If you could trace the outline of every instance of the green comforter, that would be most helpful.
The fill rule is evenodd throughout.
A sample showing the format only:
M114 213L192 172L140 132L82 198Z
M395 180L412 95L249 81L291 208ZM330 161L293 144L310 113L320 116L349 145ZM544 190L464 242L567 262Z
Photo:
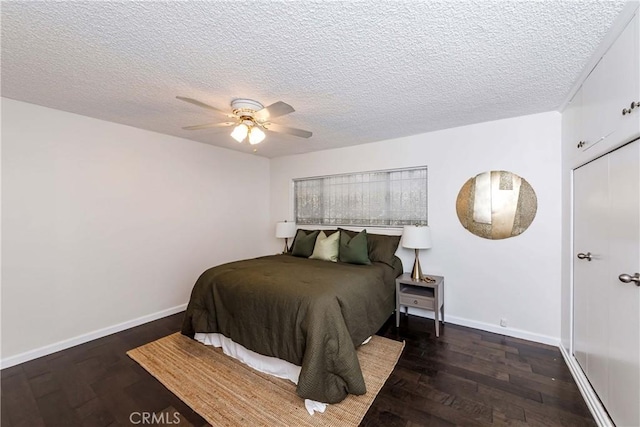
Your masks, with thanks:
M191 337L196 333L220 333L257 353L282 359L302 367L296 392L300 397L328 403L340 402L349 394L361 395L367 392L355 349L368 337L374 334L395 310L394 279L403 271L400 262L393 268L385 264L357 265L299 258L288 255L275 255L224 264L205 271L195 283L183 323L182 333Z

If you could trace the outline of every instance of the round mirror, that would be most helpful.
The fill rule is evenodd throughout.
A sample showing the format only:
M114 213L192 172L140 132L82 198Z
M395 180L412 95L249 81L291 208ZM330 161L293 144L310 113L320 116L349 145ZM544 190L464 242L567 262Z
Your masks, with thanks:
M537 199L534 190L526 180L515 174L507 171L488 171L471 178L463 185L458 194L456 205L457 215L463 227L477 236L488 239L503 239L516 236L524 232L533 221L537 210Z

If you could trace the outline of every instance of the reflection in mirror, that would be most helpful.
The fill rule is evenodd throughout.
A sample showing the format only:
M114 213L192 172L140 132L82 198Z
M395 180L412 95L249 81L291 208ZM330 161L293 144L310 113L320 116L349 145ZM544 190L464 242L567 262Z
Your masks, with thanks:
M506 171L488 171L480 174L468 180L459 191L456 203L456 209L458 217L461 223L467 230L476 235L488 239L503 239L516 236L524 232L532 222L537 210L537 199L534 190L526 180L513 173Z

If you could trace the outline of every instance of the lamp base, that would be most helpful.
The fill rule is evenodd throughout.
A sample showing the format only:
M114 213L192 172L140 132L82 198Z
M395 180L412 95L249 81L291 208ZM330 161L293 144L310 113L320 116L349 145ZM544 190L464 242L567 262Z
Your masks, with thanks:
M415 260L413 268L411 275L412 275L412 280L417 281L421 281L423 277L419 259L419 249L415 249Z
M289 252L288 243L288 238L285 238L285 242L284 249L282 253L285 254Z

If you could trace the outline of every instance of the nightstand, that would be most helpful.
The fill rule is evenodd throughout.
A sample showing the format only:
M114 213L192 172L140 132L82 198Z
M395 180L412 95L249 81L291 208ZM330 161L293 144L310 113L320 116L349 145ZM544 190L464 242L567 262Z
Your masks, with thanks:
M408 307L413 307L430 310L434 311L436 337L439 337L439 333L440 319L444 324L444 277L440 276L427 275L435 280L435 282L415 281L411 278L411 273L404 273L396 279L396 327L399 327L400 315L400 307L405 306L405 314L408 314Z

